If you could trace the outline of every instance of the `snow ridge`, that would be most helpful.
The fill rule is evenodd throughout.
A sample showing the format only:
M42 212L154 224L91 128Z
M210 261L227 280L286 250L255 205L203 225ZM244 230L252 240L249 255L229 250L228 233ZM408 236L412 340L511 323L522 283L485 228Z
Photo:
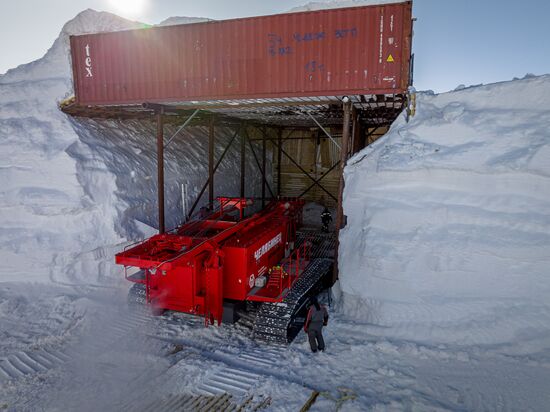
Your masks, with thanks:
M178 16L173 16L169 18L164 20L157 25L160 26L167 26L176 25L189 24L205 22L209 21L213 21L214 20L204 17L198 17Z
M348 217L348 226L341 232L340 269L345 311L381 326L390 327L387 333L414 340L467 344L491 344L530 341L533 350L550 346L550 144L550 75L459 90L439 95L418 94L417 114L407 123L405 113L394 123L388 135L350 159L345 174L344 212Z
M337 8L356 7L362 6L381 5L387 4L400 3L408 0L336 0L338 1L330 0L326 0L324 1L316 1L307 3L302 6L295 7L289 10L289 12L299 12L312 11Z
M151 234L156 223L156 170L154 141L155 127L151 122L130 121L126 122L71 119L58 109L58 102L72 94L72 85L69 48L69 36L74 34L142 28L141 23L126 20L112 14L87 9L64 25L59 37L42 59L8 71L0 80L0 232L0 281L52 281L65 284L103 284L121 281L120 268L114 266L113 254L119 251L126 239L138 239ZM167 227L174 227L181 219L181 183L187 183L191 204L204 182L205 166L200 160L205 158L207 140L203 129L188 129L173 141L166 153L166 181ZM215 180L217 194L237 195L237 179L219 178ZM219 175L234 176L227 171L238 170L238 150L230 150L220 168ZM217 130L217 155L234 131ZM251 196L256 196L259 179L252 169L248 172ZM176 130L174 126L166 126L166 136L172 136ZM180 18L163 23L168 24L185 22ZM189 18L186 23L200 20Z
M65 24L62 29L59 36L44 56L40 59L30 63L21 65L14 69L8 70L4 75L0 76L0 84L14 83L25 81L33 82L31 81L50 79L63 79L67 80L71 79L71 74L69 37L72 35L109 31L115 31L143 27L142 23L130 21L110 13L106 12L98 12L92 9L88 9L79 13L76 17Z

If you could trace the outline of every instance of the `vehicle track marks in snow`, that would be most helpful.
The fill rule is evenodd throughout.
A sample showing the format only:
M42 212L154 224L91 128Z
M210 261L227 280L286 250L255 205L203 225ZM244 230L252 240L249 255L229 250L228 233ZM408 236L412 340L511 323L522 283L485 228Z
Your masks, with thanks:
M184 411L202 412L217 411L248 411L257 410L260 404L252 402L252 397L236 400L231 394L224 393L217 395L193 395L189 394L179 395L170 395L166 397L147 402L137 409L143 412L161 412ZM135 411L137 406L132 402L119 410L122 412L128 412Z
M232 355L218 351L217 354L222 357L231 356L235 359L230 364L206 376L205 380L197 386L196 391L199 393L204 393L214 395L224 393L230 393L239 396L252 393L255 387L272 374L271 370L279 364L281 353L268 348L264 349L253 347L251 348L246 348L239 353ZM260 373L261 369L268 373ZM285 346L280 349L285 350Z
M46 372L66 362L69 357L61 352L53 349L45 347L35 351L20 351L0 359L0 382L21 378L33 374Z
M226 366L221 369L208 375L202 383L197 386L196 393L203 394L218 395L224 393L229 393L240 396L250 392L259 381L263 375L233 367Z

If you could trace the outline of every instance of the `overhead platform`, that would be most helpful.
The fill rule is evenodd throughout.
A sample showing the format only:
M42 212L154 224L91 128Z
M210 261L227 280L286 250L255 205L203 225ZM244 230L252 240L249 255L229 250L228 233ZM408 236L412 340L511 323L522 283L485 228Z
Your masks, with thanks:
M159 103L146 102L140 105L79 105L72 99L61 104L61 110L71 116L101 119L139 119L172 123L180 128L198 126L211 127L213 135L216 127L232 127L247 140L259 172L263 177L262 197L269 198L280 196L300 197L330 206L337 206L341 171L339 167L341 161L342 133L347 106L349 113L347 130L351 140L347 143L346 158L382 136L407 104L407 96L403 94L387 95L366 95L303 97L175 102ZM268 153L272 155L273 170L264 170ZM211 185L214 177L208 179L200 195ZM251 142L263 144L264 139L267 147L252 147ZM273 176L273 188L267 181L267 175ZM217 168L215 163L212 168L214 173ZM199 203L195 203L191 213ZM240 194L245 195L243 187Z
M362 6L125 31L70 36L75 97L60 104L61 111L71 116L98 119L137 119L154 121L157 125L157 149L159 232L164 233L164 151L184 128L195 126L208 127L208 176L189 213L193 213L206 192L211 209L215 198L214 189L215 172L233 143L238 141L240 149L240 198L246 197L246 162L253 162L262 178L261 204L271 198L294 196L337 208L336 231L345 225L342 203L344 165L351 155L380 137L408 104L408 89L412 82L412 1L391 4ZM216 128L233 128L233 135L220 157L215 160ZM165 139L165 123L177 125L177 132ZM267 171L269 155L274 169ZM247 151L252 153L252 159L245 155ZM273 185L267 180L272 175Z
M219 122L226 124L236 124L244 120L260 125L280 127L316 127L316 121L324 126L341 126L343 119L342 102L345 96L318 96L316 97L300 97L252 99L195 101L169 102L157 103L145 102L140 105L79 105L72 98L60 106L62 111L72 116L111 119L153 119L157 111L162 109L166 122L177 122L199 110L189 125L207 125L212 117L216 116ZM370 126L375 125L382 126L391 125L406 104L406 94L393 94L391 95L355 95L347 96L358 116L358 121Z

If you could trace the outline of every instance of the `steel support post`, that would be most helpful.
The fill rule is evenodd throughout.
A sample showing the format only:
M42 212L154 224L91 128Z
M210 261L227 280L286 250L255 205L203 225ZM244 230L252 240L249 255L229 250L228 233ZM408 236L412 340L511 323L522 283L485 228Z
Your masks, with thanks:
M281 174L282 146L282 138L283 130L279 128L277 138L278 142L277 159L277 194L280 198L281 194Z
M208 158L208 176L209 188L208 186L209 194L209 209L213 211L214 195L214 139L214 118L212 118L209 127L209 135Z
M159 233L163 234L165 231L164 186L164 142L163 111L161 108L157 113L157 155L158 197L158 209L159 229Z
M351 153L354 154L361 150L363 148L361 140L361 125L359 119L359 113L357 109L353 108L352 113L352 146Z
M213 169L212 175L214 175L229 149L241 129L235 131L230 141L222 153L220 157L216 163ZM188 217L189 218L191 217L200 200L202 196L206 190L210 185L210 179L207 179L198 195L189 212Z
M253 146L250 138L247 133L247 140L252 154L254 158L256 164L258 168L258 170L262 171L262 167L260 161L259 161ZM264 179L263 179L272 198L276 197L275 196L268 182ZM263 133L263 129L259 129L262 133Z
M351 108L351 102L349 101L344 101L343 106L344 115L343 120L342 145L341 149L340 170L339 186L337 207L336 226L336 240L335 261L333 275L333 284L338 278L338 261L339 239L339 230L344 227L343 200L344 178L343 174L348 156L348 152L350 132Z
M245 183L246 161L246 138L244 133L241 133L240 136L240 197L243 198L245 197Z
M263 136L262 145L262 210L265 206L266 194L266 137L264 132Z

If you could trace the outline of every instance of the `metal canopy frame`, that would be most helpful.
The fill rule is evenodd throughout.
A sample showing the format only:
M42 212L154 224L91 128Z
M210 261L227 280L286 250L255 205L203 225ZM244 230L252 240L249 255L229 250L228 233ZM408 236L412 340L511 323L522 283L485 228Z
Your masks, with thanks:
M208 203L211 208L214 200L214 175L236 138L240 134L240 195L245 198L246 166L246 146L247 142L262 179L262 206L266 201L266 188L272 198L281 195L281 161L284 154L312 183L301 193L300 198L317 186L337 203L336 238L340 229L346 224L342 208L342 195L344 186L343 171L349 156L362 148L379 127L389 126L406 106L406 94L390 95L365 95L304 97L192 102L147 102L140 105L116 106L79 106L72 102L61 104L61 110L70 116L104 119L143 119L157 122L157 157L159 233L165 233L164 192L164 151L183 129L189 126L208 126L208 177L189 211L187 219L193 214L208 187ZM317 139L330 138L340 150L340 159L319 177L312 176L283 147L286 141L312 138L302 136L292 137L296 130L321 130L323 135L317 134ZM233 127L235 131L218 160L214 160L215 130L218 126ZM266 158L268 141L277 152L277 181L276 196L267 179ZM335 168L339 168L339 181L337 197L323 186L322 181ZM166 123L180 125L178 129L164 144L164 127ZM328 129L335 127L342 131L341 146L336 142ZM257 155L253 142L261 142L261 158ZM336 260L333 279L337 279L338 264ZM253 138L248 132L253 130L258 131Z
M193 117L188 125L208 125L211 117L215 115L220 123L233 124L246 120L253 124L271 127L285 127L289 125L298 128L310 128L316 124L311 120L312 115L322 127L335 126L341 126L343 119L342 96L319 96L317 97L306 97L254 99L172 102L155 103L151 102L146 102L141 105L99 106L80 106L72 102L62 105L61 110L70 115L78 117L129 119L148 119L153 120L156 113L162 108L165 115L165 122L176 123L181 123L183 118ZM405 94L392 94L390 95L358 95L348 96L353 106L360 114L359 121L374 124L390 124L405 107L406 98Z
M280 142L275 143L275 140L271 140L272 144L275 145L279 152L285 155L285 157L289 159L303 174L313 181L313 186L317 185L321 189L334 200L337 201L337 198L318 182L322 179L316 179L312 176L294 159L283 149L283 144L284 140ZM262 134L264 134L264 138L263 141L266 141L266 136L264 131L262 129ZM306 193L311 189L307 189L304 193Z
M225 148L215 165L214 164L214 155L213 151L214 143L214 122L212 122L211 128L209 132L209 176L201 189L190 210L187 217L189 219L193 214L202 196L208 187L209 189L209 206L212 211L212 205L214 198L214 192L213 179L214 175L229 149L242 128L242 126L235 131L228 144Z

